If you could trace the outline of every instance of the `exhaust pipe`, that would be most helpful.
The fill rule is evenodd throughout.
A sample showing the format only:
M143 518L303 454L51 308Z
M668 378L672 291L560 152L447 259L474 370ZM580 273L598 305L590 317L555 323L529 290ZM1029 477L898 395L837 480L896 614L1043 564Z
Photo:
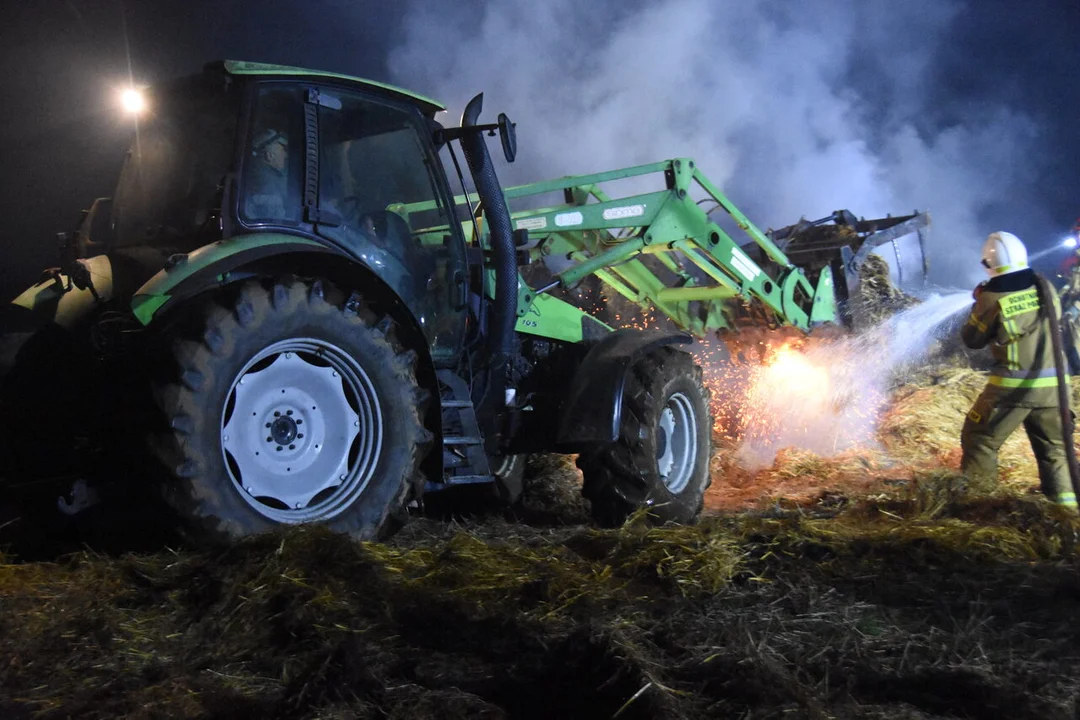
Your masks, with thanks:
M481 202L487 215L495 268L496 285L489 339L491 368L506 367L506 361L514 349L514 329L517 311L517 268L511 218L482 132L470 132L461 136L461 144ZM481 92L470 101L463 112L460 123L462 128L476 125L482 108L483 96ZM500 388L495 388L498 402L504 406L505 373L501 373Z

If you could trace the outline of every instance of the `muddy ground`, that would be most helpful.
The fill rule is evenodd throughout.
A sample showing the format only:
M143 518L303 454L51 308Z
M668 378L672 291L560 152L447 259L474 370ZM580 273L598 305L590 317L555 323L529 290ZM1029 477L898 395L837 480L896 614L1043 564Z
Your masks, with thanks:
M771 466L751 471L735 466L726 439L720 437L706 517L697 527L652 528L641 517L617 532L591 528L573 465L560 457L532 458L525 502L516 509L445 520L417 518L387 544L358 544L320 531L294 531L208 552L188 549L175 537L143 533L133 546L119 525L84 529L79 549L30 561L10 551L0 564L0 717L513 718L1075 718L1080 682L1077 615L1080 599L1080 523L1045 503L1035 491L1030 452L1014 441L1003 454L1002 484L973 488L957 477L955 436L965 403L982 378L951 371L898 392L877 446L827 459L796 451L782 452Z

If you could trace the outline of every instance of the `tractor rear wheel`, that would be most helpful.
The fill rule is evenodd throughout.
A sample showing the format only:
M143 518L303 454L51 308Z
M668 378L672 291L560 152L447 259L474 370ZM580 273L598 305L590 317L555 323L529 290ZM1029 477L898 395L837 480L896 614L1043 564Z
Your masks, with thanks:
M711 438L712 432L708 390L703 383L701 369L688 354L668 347L638 361L628 372L623 399L621 431L619 441L588 450L579 455L577 463L584 476L583 492L591 504L593 518L604 527L618 527L639 508L647 508L650 518L658 522L692 523L699 516L710 481Z
M362 303L345 303L345 295L327 283L291 281L268 285L248 281L226 306L214 301L203 312L201 338L176 342L173 353L178 374L157 396L170 430L158 450L173 478L164 487L166 499L199 538L212 539L247 536L283 525L317 522L362 539L382 538L395 529L411 497L422 488L419 467L433 436L422 424L427 394L418 387L414 367L416 356L376 327L379 317Z

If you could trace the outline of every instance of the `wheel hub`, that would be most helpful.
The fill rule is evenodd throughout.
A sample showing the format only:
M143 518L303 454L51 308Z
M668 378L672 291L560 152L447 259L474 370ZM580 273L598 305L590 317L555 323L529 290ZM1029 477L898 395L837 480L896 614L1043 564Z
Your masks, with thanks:
M657 423L656 434L657 443L656 447L657 467L660 477L670 492L677 494L684 490L692 477L697 460L698 444L697 440L698 424L694 407L687 396L681 393L675 393L670 396L661 413Z
M279 445L285 446L290 444L297 438L298 432L298 427L295 421L291 417L282 415L276 418L271 424L270 434L272 441ZM291 415L291 410L287 412Z
M675 462L674 452L669 440L675 429L674 417L670 407L666 407L661 414L657 429L657 446L658 468L661 477L667 478L670 474Z
M670 434L674 428L674 423L671 412L666 409L661 416L657 431L657 450L658 464L661 475L666 476L670 471L673 460L673 455L670 449L669 442L669 438Z

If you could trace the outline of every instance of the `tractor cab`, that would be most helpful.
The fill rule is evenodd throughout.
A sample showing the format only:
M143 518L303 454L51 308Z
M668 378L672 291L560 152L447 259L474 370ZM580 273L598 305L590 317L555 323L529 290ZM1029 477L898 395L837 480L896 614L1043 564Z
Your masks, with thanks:
M465 245L460 223L453 221L452 200L433 141L437 103L395 88L344 76L309 73L296 68L230 61L208 67L202 74L150 90L110 206L100 208L94 215L108 214L108 223L97 218L93 238L83 237L79 246L95 254L108 253L122 285L136 289L162 268L215 241L237 244L256 235L288 236L315 241L359 263L406 304L420 325L434 358L456 358L464 339Z

